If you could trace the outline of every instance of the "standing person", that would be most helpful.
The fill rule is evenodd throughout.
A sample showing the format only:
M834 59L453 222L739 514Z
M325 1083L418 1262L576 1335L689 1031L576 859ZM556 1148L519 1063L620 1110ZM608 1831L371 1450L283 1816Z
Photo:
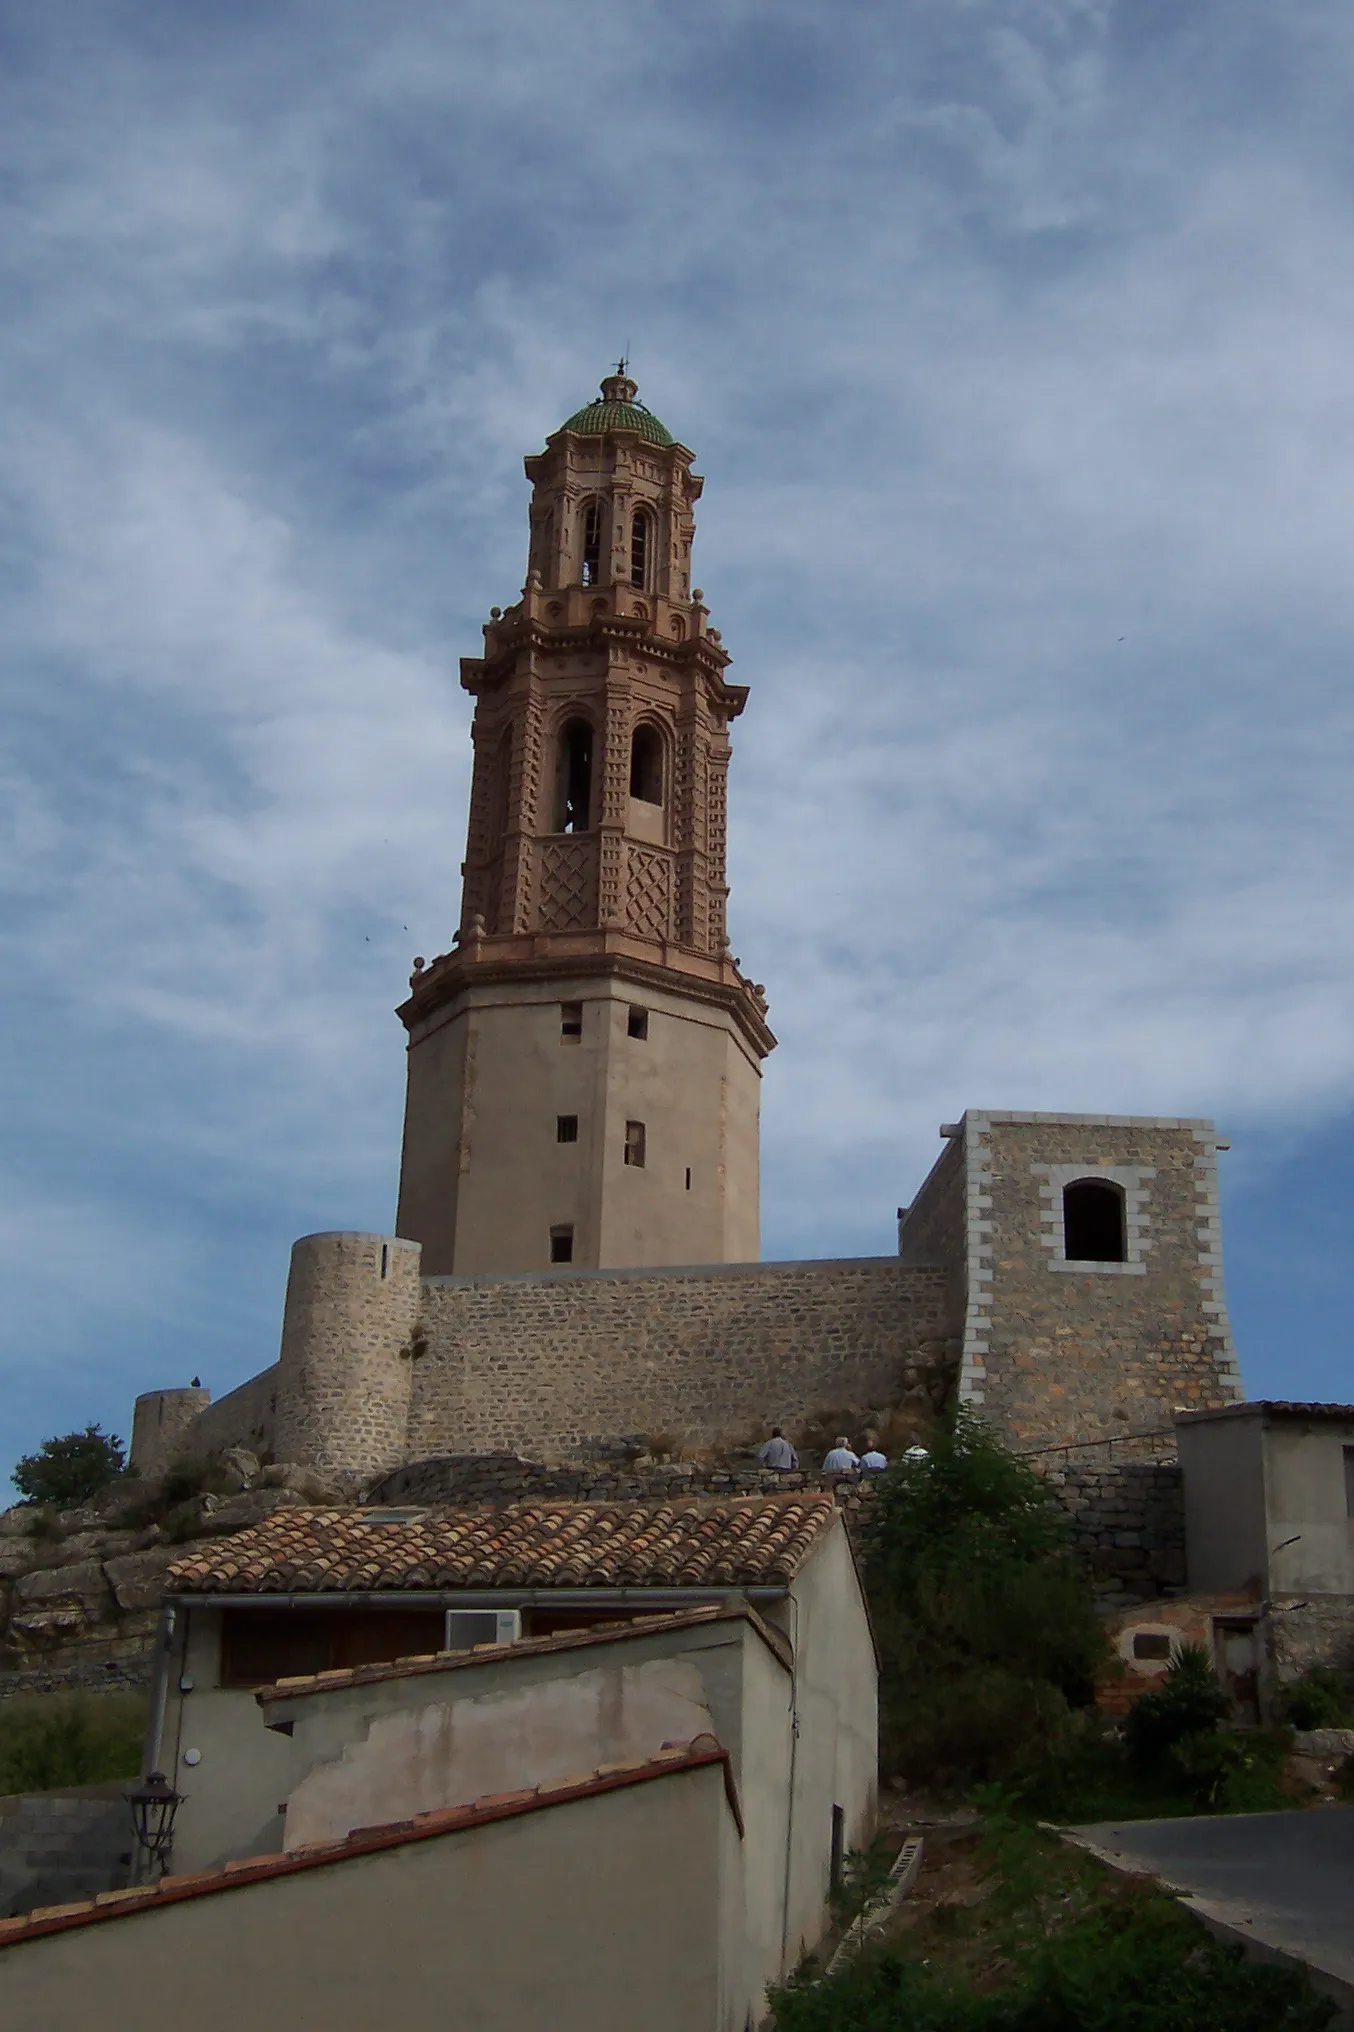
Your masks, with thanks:
M780 1472L789 1472L797 1470L799 1465L798 1456L794 1448L784 1436L781 1428L775 1427L771 1436L758 1451L757 1458L762 1465Z
M860 1459L851 1448L847 1436L839 1436L834 1446L826 1455L823 1462L823 1473L837 1473L854 1472L860 1467Z

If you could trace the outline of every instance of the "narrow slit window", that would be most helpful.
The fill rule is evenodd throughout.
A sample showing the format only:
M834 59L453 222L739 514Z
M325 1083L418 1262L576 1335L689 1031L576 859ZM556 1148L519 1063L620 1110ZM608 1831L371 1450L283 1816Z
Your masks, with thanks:
M380 1266L380 1275L382 1280L388 1279L389 1270L389 1244L382 1244Z
M602 515L600 502L594 499L587 503L584 510L583 529L582 583L586 586L598 585L601 574L601 549Z
M1347 1515L1354 1519L1354 1447L1344 1447L1343 1452L1346 1503Z
M561 1041L581 1041L583 1022L583 1007L581 1003L564 1003L560 1005L561 1021Z
M630 796L637 800L660 806L663 802L663 759L662 740L657 728L643 723L635 729L632 739L630 778Z
M572 1144L578 1141L578 1115L557 1115L557 1144Z
M630 1039L647 1040L649 1033L649 1011L642 1006L630 1005L628 1009L627 1024L627 1034Z
M833 1804L831 1812L830 1887L833 1892L839 1891L842 1885L845 1856L845 1811L839 1804Z
M1066 1260L1096 1263L1123 1262L1127 1260L1124 1192L1116 1184L1097 1179L1083 1179L1067 1185L1063 1193L1064 1251Z
M552 1227L550 1231L550 1261L555 1264L566 1264L573 1262L574 1238L573 1224L561 1224Z
M631 527L631 584L642 589L647 588L650 551L650 518L646 511L640 510L634 514Z
M636 1168L644 1168L646 1163L646 1134L644 1122L632 1121L626 1122L625 1131L624 1162L628 1166Z
M689 1192L692 1188L692 1174L691 1167L685 1167L685 1190Z

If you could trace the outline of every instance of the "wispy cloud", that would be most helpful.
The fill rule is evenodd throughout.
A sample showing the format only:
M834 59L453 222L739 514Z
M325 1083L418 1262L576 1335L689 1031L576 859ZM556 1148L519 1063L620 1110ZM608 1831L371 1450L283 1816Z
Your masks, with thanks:
M889 1217L931 1158L936 1123L967 1103L1223 1113L1254 1170L1354 1097L1349 688L1354 217L1344 128L1354 52L1337 6L1037 0L851 5L508 0L491 12L306 0L192 16L150 0L52 15L0 3L11 56L0 124L0 348L10 400L0 424L0 568L8 729L0 860L8 911L6 1044L12 1448L78 1412L30 1363L39 1272L63 1238L55 1345L84 1389L95 1347L103 1404L185 1364L224 1386L270 1357L286 1241L307 1227L390 1220L402 1055L391 1015L412 952L443 949L454 921L469 749L454 663L523 572L525 491L518 465L628 342L649 398L708 473L698 569L753 701L737 732L732 821L735 936L783 1039L766 1081L766 1239L776 1253L889 1247Z

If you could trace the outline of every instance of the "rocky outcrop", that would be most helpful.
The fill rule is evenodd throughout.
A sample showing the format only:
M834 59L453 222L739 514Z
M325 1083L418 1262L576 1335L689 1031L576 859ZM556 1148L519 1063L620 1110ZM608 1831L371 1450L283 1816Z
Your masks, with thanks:
M360 1491L303 1467L280 1464L265 1467L244 1448L232 1448L222 1455L151 1480L123 1477L88 1504L65 1510L23 1504L0 1514L0 1698L18 1692L139 1686L147 1682L165 1574L192 1540L242 1531L281 1507L351 1501Z

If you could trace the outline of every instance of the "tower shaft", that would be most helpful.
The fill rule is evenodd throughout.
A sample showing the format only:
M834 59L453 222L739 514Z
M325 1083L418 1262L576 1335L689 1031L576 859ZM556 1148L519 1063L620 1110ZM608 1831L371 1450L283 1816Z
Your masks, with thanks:
M725 922L726 731L748 695L725 678L729 659L689 578L694 504L702 490L690 456L636 400L635 384L620 372L525 465L533 486L529 572L520 602L487 623L483 657L462 660L461 683L474 697L474 758L461 919L454 950L415 972L401 1016L409 1032L409 1078L397 1232L422 1244L425 1275L750 1259L757 1257L759 1061L774 1045L760 988L744 979L728 949Z

